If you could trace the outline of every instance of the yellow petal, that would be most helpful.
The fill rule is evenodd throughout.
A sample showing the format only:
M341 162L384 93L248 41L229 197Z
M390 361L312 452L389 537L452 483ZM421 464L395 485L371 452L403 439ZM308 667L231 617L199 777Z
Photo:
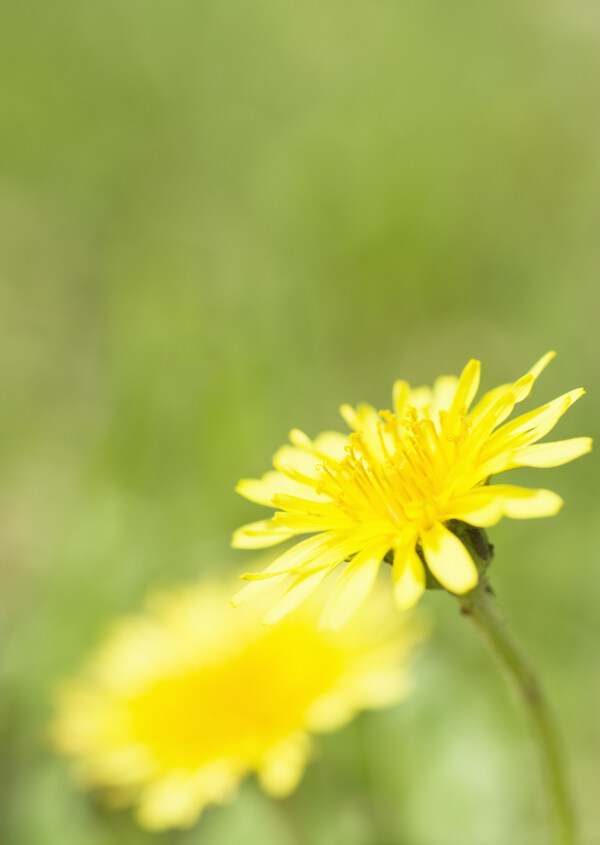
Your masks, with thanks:
M293 495L285 494L276 494L274 498L274 505L288 513L301 514L307 516L332 517L340 515L340 508L330 501L316 501Z
M333 532L325 532L297 543L285 552L262 573L244 573L241 577L245 580L255 581L270 578L277 574L292 573L310 573L332 564L336 565L357 552L364 546L364 540L358 532L348 536Z
M459 498L451 502L445 515L446 519L458 519L476 527L490 527L497 524L504 515L502 497L491 495L487 491L493 488L484 487L474 491L470 494Z
M333 530L345 530L352 526L352 521L344 511L340 509L328 515L320 515L293 513L289 513L282 511L277 511L274 515L273 520L276 525L284 527L296 533L313 533L318 531Z
M510 416L517 400L515 393L510 387L506 390L502 389L484 408L485 398L469 416L472 426L469 438L469 449L473 452L485 442L492 432L496 428ZM477 411L481 406L482 412ZM490 395L495 392L491 390Z
M365 444L367 448L378 460L383 461L386 457L382 450L379 433L379 428L381 420L379 415L374 407L366 403L362 403L355 409L348 405L341 405L340 412L348 425L361 435L361 441Z
M469 417L473 422L477 422L485 416L496 404L501 398L510 395L512 384L503 384L485 393L470 412Z
M315 491L290 479L280 472L271 470L259 479L243 479L239 481L235 488L238 493L253 502L267 506L272 505L273 497L278 493L283 494L315 496Z
M319 473L316 468L319 461L319 457L314 452L311 441L308 441L311 447L308 451L305 446L298 446L302 442L299 438L295 438L296 445L292 445L286 444L279 448L274 457L273 463L278 470L280 466L289 466L301 474L315 479L319 477ZM301 432L293 432L295 435Z
M310 438L303 432L299 429L294 428L290 431L289 436L290 442L297 448L310 453L314 453L314 445Z
M592 439L588 437L579 437L566 440L523 447L515 452L513 457L512 466L551 467L562 465L575 459L590 451L592 447Z
M216 762L196 773L190 773L184 770L176 771L167 771L149 783L141 793L136 815L141 826L151 831L158 832L170 827L191 827L207 804L224 803L231 799L238 785L239 778L234 769L225 763Z
M319 452L320 452L336 461L340 461L344 459L346 455L345 449L349 442L347 435L334 431L326 431L319 434L315 439L314 443Z
M258 774L261 785L268 794L277 797L282 797L291 793L297 785L303 772L311 746L311 740L305 732L298 732L284 739L264 755Z
M511 389L511 393L513 394L515 403L518 403L524 400L530 393L535 380L532 374L528 373L515 382Z
M277 574L264 580L257 580L248 582L239 590L234 594L230 601L233 607L237 607L248 602L258 598L272 590L290 577L288 574Z
M284 494L294 495L310 499L313 501L322 501L326 499L322 494L326 492L324 488L329 482L328 478L317 471L315 465L315 473L311 475L302 472L295 467L280 459L276 456L274 460L274 465L281 475L285 482L279 485L277 493Z
M245 525L235 531L232 538L232 547L243 549L263 548L270 547L286 540L294 536L294 531L278 526L271 519L259 521Z
M545 368L553 359L556 355L556 351L549 351L536 362L531 368L529 372L536 380Z
M536 362L530 369L527 374L520 379L513 385L512 390L516 398L516 402L521 402L530 394L532 386L545 368L552 361L556 354L554 351L549 351Z
M513 467L512 460L514 452L510 449L505 449L476 466L472 473L468 476L470 484L474 487L481 482L492 476L508 470Z
M251 580L242 587L230 600L231 604L236 607L261 596L267 593L290 578L290 572L280 572L282 556L280 556L264 569L260 579Z
M502 498L502 506L504 515L515 519L540 518L555 515L562 507L563 499L552 491L544 489L537 489L533 490L511 485L495 485L489 488Z
M495 424L497 425L509 416L515 403L523 401L529 394L534 383L548 363L555 357L555 351L547 353L531 367L527 374L513 384L506 384L497 387L484 394L470 414L470 418L475 422L482 418L498 401L502 396L510 396L514 397L512 402L505 402L500 410L499 417Z
M477 569L469 553L463 543L442 524L436 523L433 527L421 535L421 540L428 567L441 584L450 591L457 594L463 594L474 588L478 582L478 574Z
M331 567L324 567L323 569L307 574L302 574L297 576L293 583L283 596L282 598L278 600L264 618L264 623L268 625L273 625L296 608L300 604L319 586L327 574L331 571Z
M411 390L408 399L408 404L424 412L426 412L431 406L433 396L431 387L425 386L421 386Z
M379 542L368 547L357 554L346 567L339 579L322 613L321 620L321 626L325 629L336 630L342 627L366 599L375 581L382 559L389 548L390 543L383 544Z
M276 574L289 573L299 569L319 556L339 547L339 538L334 532L324 532L298 542L284 552L261 573L246 573L241 576L244 580L256 581L271 577Z
M436 415L441 410L449 410L455 396L458 385L458 380L456 376L442 376L437 378L433 386L432 409L432 415Z
M488 527L497 523L502 516L520 519L544 517L556 514L562 505L562 499L552 491L541 489L529 489L511 485L490 485L473 491L467 495L453 501L449 506L446 517L460 519L470 524L482 527Z
M378 419L378 414L374 407L366 403L361 403L356 409L348 404L343 404L340 408L340 413L348 425L355 430L359 431L363 431L367 428L375 426Z
M260 479L241 479L237 484L235 490L241 495L247 499L255 503L267 506L271 504L271 500L276 491L277 487L273 484L273 476L280 477L279 473L268 472Z
M393 404L394 412L399 419L403 417L410 392L410 386L408 382L401 380L397 380L393 386Z
M550 431L565 412L572 405L586 392L580 388L561 395L551 402L533 411L523 415L508 423L498 430L490 439L486 448L496 451L498 447L498 440L507 446L520 447L538 440Z
M394 588L394 596L396 604L401 610L407 610L411 608L417 603L425 589L426 583L425 570L421 560L415 550L415 541L412 536L407 544L403 544L397 547L394 554L393 574Z
M481 365L478 360L471 359L463 370L460 376L450 411L459 414L468 409L478 389L479 385Z

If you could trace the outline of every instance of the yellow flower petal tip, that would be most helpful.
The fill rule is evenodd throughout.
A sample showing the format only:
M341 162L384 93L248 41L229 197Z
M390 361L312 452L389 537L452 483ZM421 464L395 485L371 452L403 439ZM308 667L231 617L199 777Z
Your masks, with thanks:
M71 758L78 783L101 791L111 803L131 804L141 825L150 830L191 827L208 804L221 804L232 801L243 778L255 772L264 790L277 797L294 790L311 756L313 732L341 726L360 710L388 706L406 697L410 665L415 647L427 633L412 620L400 620L386 594L379 596L378 605L358 616L359 636L355 632L323 633L318 626L320 606L310 601L292 617L269 629L259 624L267 606L263 599L233 612L227 601L229 585L203 583L154 597L145 613L115 624L82 675L65 685L59 697L50 736L57 751Z
M533 365L529 372L534 378L534 379L538 378L541 373L552 360L553 360L556 355L555 351L552 350L548 352Z
M245 528L240 545L266 546L301 535L314 535L297 543L272 564L263 577L275 579L286 591L275 617L298 605L334 567L343 571L326 612L327 624L344 624L369 593L378 564L394 552L394 592L397 605L405 609L417 602L425 588L425 576L414 550L421 548L428 568L446 589L461 595L477 584L478 572L464 545L446 528L454 520L479 528L491 527L503 517L519 519L551 516L559 511L563 500L550 490L530 490L512 485L489 483L492 478L510 469L525 466L543 468L565 464L591 450L592 438L580 437L554 442L540 442L585 391L579 387L532 411L514 416L515 407L528 396L536 380L556 354L550 350L516 381L490 390L476 402L481 366L476 358L469 361L459 376L440 376L430 387L413 388L404 380L394 382L392 410L378 412L369 404L341 405L340 413L351 429L349 436L329 431L312 440L295 428L290 434L291 446L281 447L276 462L277 472L270 474L269 492L279 511L262 529Z

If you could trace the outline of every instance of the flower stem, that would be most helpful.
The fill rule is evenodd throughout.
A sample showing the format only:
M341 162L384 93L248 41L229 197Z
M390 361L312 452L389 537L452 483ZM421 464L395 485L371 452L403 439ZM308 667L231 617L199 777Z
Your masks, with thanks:
M468 594L459 597L463 615L469 618L485 639L499 660L505 667L517 689L531 721L545 775L549 798L553 809L556 845L577 845L578 840L573 810L567 786L560 742L555 723L536 675L494 608L486 580L482 577L478 586Z

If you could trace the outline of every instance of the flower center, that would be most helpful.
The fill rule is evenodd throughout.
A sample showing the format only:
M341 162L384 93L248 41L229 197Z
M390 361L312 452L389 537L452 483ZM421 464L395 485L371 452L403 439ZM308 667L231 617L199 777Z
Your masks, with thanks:
M382 411L375 430L357 432L350 435L347 456L334 468L322 465L334 486L327 484L335 503L357 523L388 523L391 531L399 531L411 523L423 528L428 528L436 520L440 505L447 501L450 493L448 481L469 431L470 423L464 414L453 419L447 412L441 411L437 421L419 412L416 408L409 406L402 420L389 411Z
M178 768L193 770L210 761L230 757L246 760L249 766L257 763L262 755L282 738L303 726L305 713L311 703L334 685L342 673L342 655L326 636L305 625L291 624L281 626L274 634L272 629L264 629L262 636L234 653L227 659L196 667L174 668L172 676L156 679L126 702L130 728L134 740L149 750L159 766L169 769Z

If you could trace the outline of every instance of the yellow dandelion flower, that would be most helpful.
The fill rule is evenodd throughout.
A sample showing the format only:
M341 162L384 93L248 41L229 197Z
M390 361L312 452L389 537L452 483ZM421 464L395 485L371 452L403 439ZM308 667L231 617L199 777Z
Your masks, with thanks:
M423 628L415 622L400 623L386 594L365 608L356 630L335 634L318 628L319 609L310 603L299 613L274 628L261 625L261 601L238 612L230 606L227 586L201 584L153 598L146 613L116 625L82 677L66 685L59 696L58 714L50 730L56 750L74 758L75 772L84 786L100 788L115 805L135 804L140 825L153 830L193 825L207 804L231 801L243 776L256 771L264 789L274 796L288 794L299 781L311 749L310 731L329 730L346 723L359 709L383 707L404 698L409 688L407 665L415 644L422 638Z
M232 599L238 604L279 583L288 589L270 611L265 621L274 622L298 605L337 566L344 567L324 614L324 625L341 626L367 596L383 558L393 559L394 596L400 609L415 605L426 587L426 568L450 593L465 594L478 583L478 570L466 547L448 526L452 519L481 529L496 524L501 517L526 518L551 516L558 511L563 501L554 492L505 484L489 485L490 477L516 467L550 467L566 463L591 450L591 438L583 437L549 443L537 444L584 391L577 388L507 423L515 405L528 397L534 382L555 354L550 351L516 382L491 389L472 407L480 379L480 362L471 359L459 377L441 376L432 387L411 388L407 382L397 381L393 391L393 411L377 411L368 404L341 407L341 414L354 433L325 432L312 440L296 429L290 433L291 442L276 453L273 470L258 480L240 480L236 490L251 501L278 509L272 518L247 525L235 532L232 545L239 548L263 548L303 534L316 534L292 546L262 573L241 576L251 582Z

